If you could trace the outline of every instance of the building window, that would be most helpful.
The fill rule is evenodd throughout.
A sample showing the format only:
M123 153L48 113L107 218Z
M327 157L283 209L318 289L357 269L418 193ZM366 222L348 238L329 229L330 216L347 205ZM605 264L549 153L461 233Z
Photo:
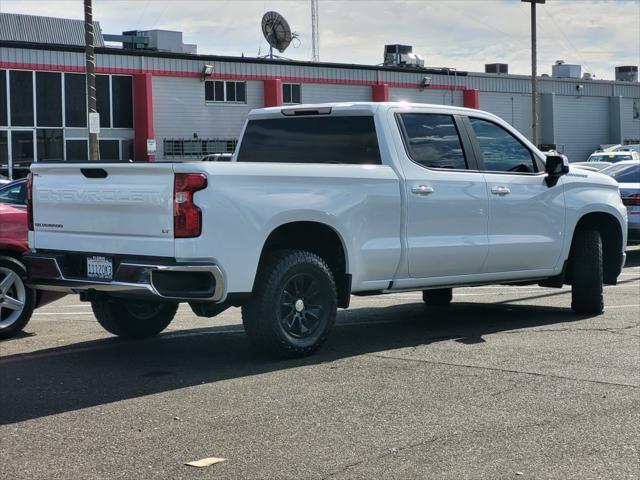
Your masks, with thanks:
M36 72L36 109L37 125L41 127L62 127L62 76L60 73L48 72Z
M63 134L62 129L36 129L37 149L37 155L38 161L63 161Z
M113 128L133 128L133 110L132 105L133 101L132 88L132 77L128 76L112 76L112 95L113 117Z
M13 178L21 178L25 176L29 173L29 168L34 159L34 151L33 130L23 131L15 130L11 132L11 142L13 173Z
M33 75L31 71L10 71L10 98L11 120L12 126L34 126L33 98Z
M113 160L120 160L120 149L119 140L99 140L99 149L100 159L108 161Z
M96 92L97 110L100 115L100 127L105 128L110 128L111 126L110 83L108 75L96 75Z
M0 70L0 126L8 126L8 119L7 104L6 100L7 96L6 83L6 70Z
M212 102L243 103L246 103L246 82L230 81L205 81L205 102Z
M9 177L9 167L8 162L9 164L8 155L8 131L0 131L0 174Z
M301 96L301 84L296 84L285 83L282 85L283 93L283 104L298 104L302 103Z
M134 149L133 140L121 140L121 159L126 161L128 160L132 160L134 157Z
M71 161L85 161L89 158L88 155L88 140L82 139L70 139L66 141L66 160Z
M222 153L233 153L237 144L237 139L207 139L203 140L199 139L164 139L163 146L164 157L202 157L209 154Z
M64 77L65 87L65 127L87 127L87 121L86 88L86 77L82 74L77 74L65 73Z

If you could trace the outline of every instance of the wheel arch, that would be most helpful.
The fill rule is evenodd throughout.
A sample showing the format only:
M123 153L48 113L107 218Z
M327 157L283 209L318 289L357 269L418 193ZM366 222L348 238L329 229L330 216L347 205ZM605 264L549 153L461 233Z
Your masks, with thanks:
M580 231L589 230L595 230L599 232L602 240L603 264L603 279L605 284L616 284L622 267L622 254L624 250L624 235L623 228L618 218L613 214L601 211L591 212L582 215L576 224L573 231L571 244L573 249L573 243L576 236ZM568 261L571 262L571 254L569 254Z
M291 221L280 225L272 230L263 244L258 265L258 270L262 266L267 254L277 250L291 249L309 251L318 255L326 262L332 271L338 292L338 306L344 308L348 307L351 291L351 276L349 269L348 251L344 240L335 228L325 223L316 221Z

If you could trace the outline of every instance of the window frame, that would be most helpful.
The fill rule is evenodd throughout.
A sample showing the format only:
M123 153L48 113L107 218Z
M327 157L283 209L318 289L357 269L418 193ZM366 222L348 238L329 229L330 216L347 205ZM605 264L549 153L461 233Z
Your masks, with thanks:
M109 76L109 89L110 111L110 121L111 125L110 128L116 130L133 130L135 125L134 122L134 97L133 76L129 75L111 74ZM131 104L130 106L131 114L130 118L131 126L115 126L115 114L116 105L121 105L122 102L115 102L113 81L115 77L122 78L128 78L129 82L131 98Z
M282 95L283 105L298 105L303 103L302 98L302 84L300 83L284 82L286 83L282 83ZM299 88L299 101L297 102L293 101L293 87L296 86ZM292 101L288 101L285 97L285 86L290 86L290 100Z
M205 81L204 90L205 104L208 105L219 104L223 103L235 105L247 105L247 81L243 80L226 80L212 79ZM244 100L239 101L237 100L228 100L229 85L233 84L234 97L237 97L237 84L244 84ZM216 98L216 82L223 83L223 100L217 100ZM207 84L212 84L213 92L213 100L206 99L207 93L206 95Z
M430 112L422 111L408 111L404 112L395 112L394 114L405 153L407 159L416 165L424 169L432 171L449 172L480 172L481 170L477 160L476 153L470 140L468 132L464 123L464 116L447 112L440 112L434 111ZM426 166L412 158L408 144L408 135L401 116L405 113L429 115L441 115L452 117L454 125L458 134L461 144L467 167L466 169L456 169Z
M463 122L465 127L476 158L479 171L485 173L511 175L542 176L546 175L544 164L535 152L524 143L508 129L491 119L485 118L481 116L473 115L464 115ZM512 138L522 145L530 154L533 166L538 170L534 172L515 172L487 170L484 164L484 160L478 139L471 123L471 119L481 120L492 124L508 133Z

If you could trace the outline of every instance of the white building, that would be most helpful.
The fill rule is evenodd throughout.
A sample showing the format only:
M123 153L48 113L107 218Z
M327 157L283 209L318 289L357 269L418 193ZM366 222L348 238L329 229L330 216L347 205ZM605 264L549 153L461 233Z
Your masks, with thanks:
M531 85L529 76L396 66L379 66L321 63L194 54L196 46L183 44L180 32L126 32L125 48L106 47L97 24L97 97L101 120L100 145L102 159L124 160L175 159L197 158L209 153L232 152L248 111L255 108L285 104L342 101L405 101L457 105L491 111L531 137ZM0 13L0 172L10 170L18 177L32 161L87 159L88 152L83 21ZM640 84L637 80L637 66L635 77L625 70L628 81L604 81L572 76L565 78L564 71L575 72L575 68L557 69L559 77L541 77L538 84L539 102L540 143L555 146L575 161L581 161L602 144L633 143L640 142ZM156 140L157 154L148 155L147 140ZM203 75L204 67L213 66L213 74Z

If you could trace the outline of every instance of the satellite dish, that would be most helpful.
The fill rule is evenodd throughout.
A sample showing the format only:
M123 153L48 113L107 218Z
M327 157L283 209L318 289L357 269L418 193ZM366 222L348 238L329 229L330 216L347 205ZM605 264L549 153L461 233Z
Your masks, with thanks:
M297 35L291 31L289 24L282 15L274 11L269 11L264 14L261 22L263 35L269 44L271 49L270 57L273 58L273 49L275 49L282 53L287 49L293 39L297 37Z

